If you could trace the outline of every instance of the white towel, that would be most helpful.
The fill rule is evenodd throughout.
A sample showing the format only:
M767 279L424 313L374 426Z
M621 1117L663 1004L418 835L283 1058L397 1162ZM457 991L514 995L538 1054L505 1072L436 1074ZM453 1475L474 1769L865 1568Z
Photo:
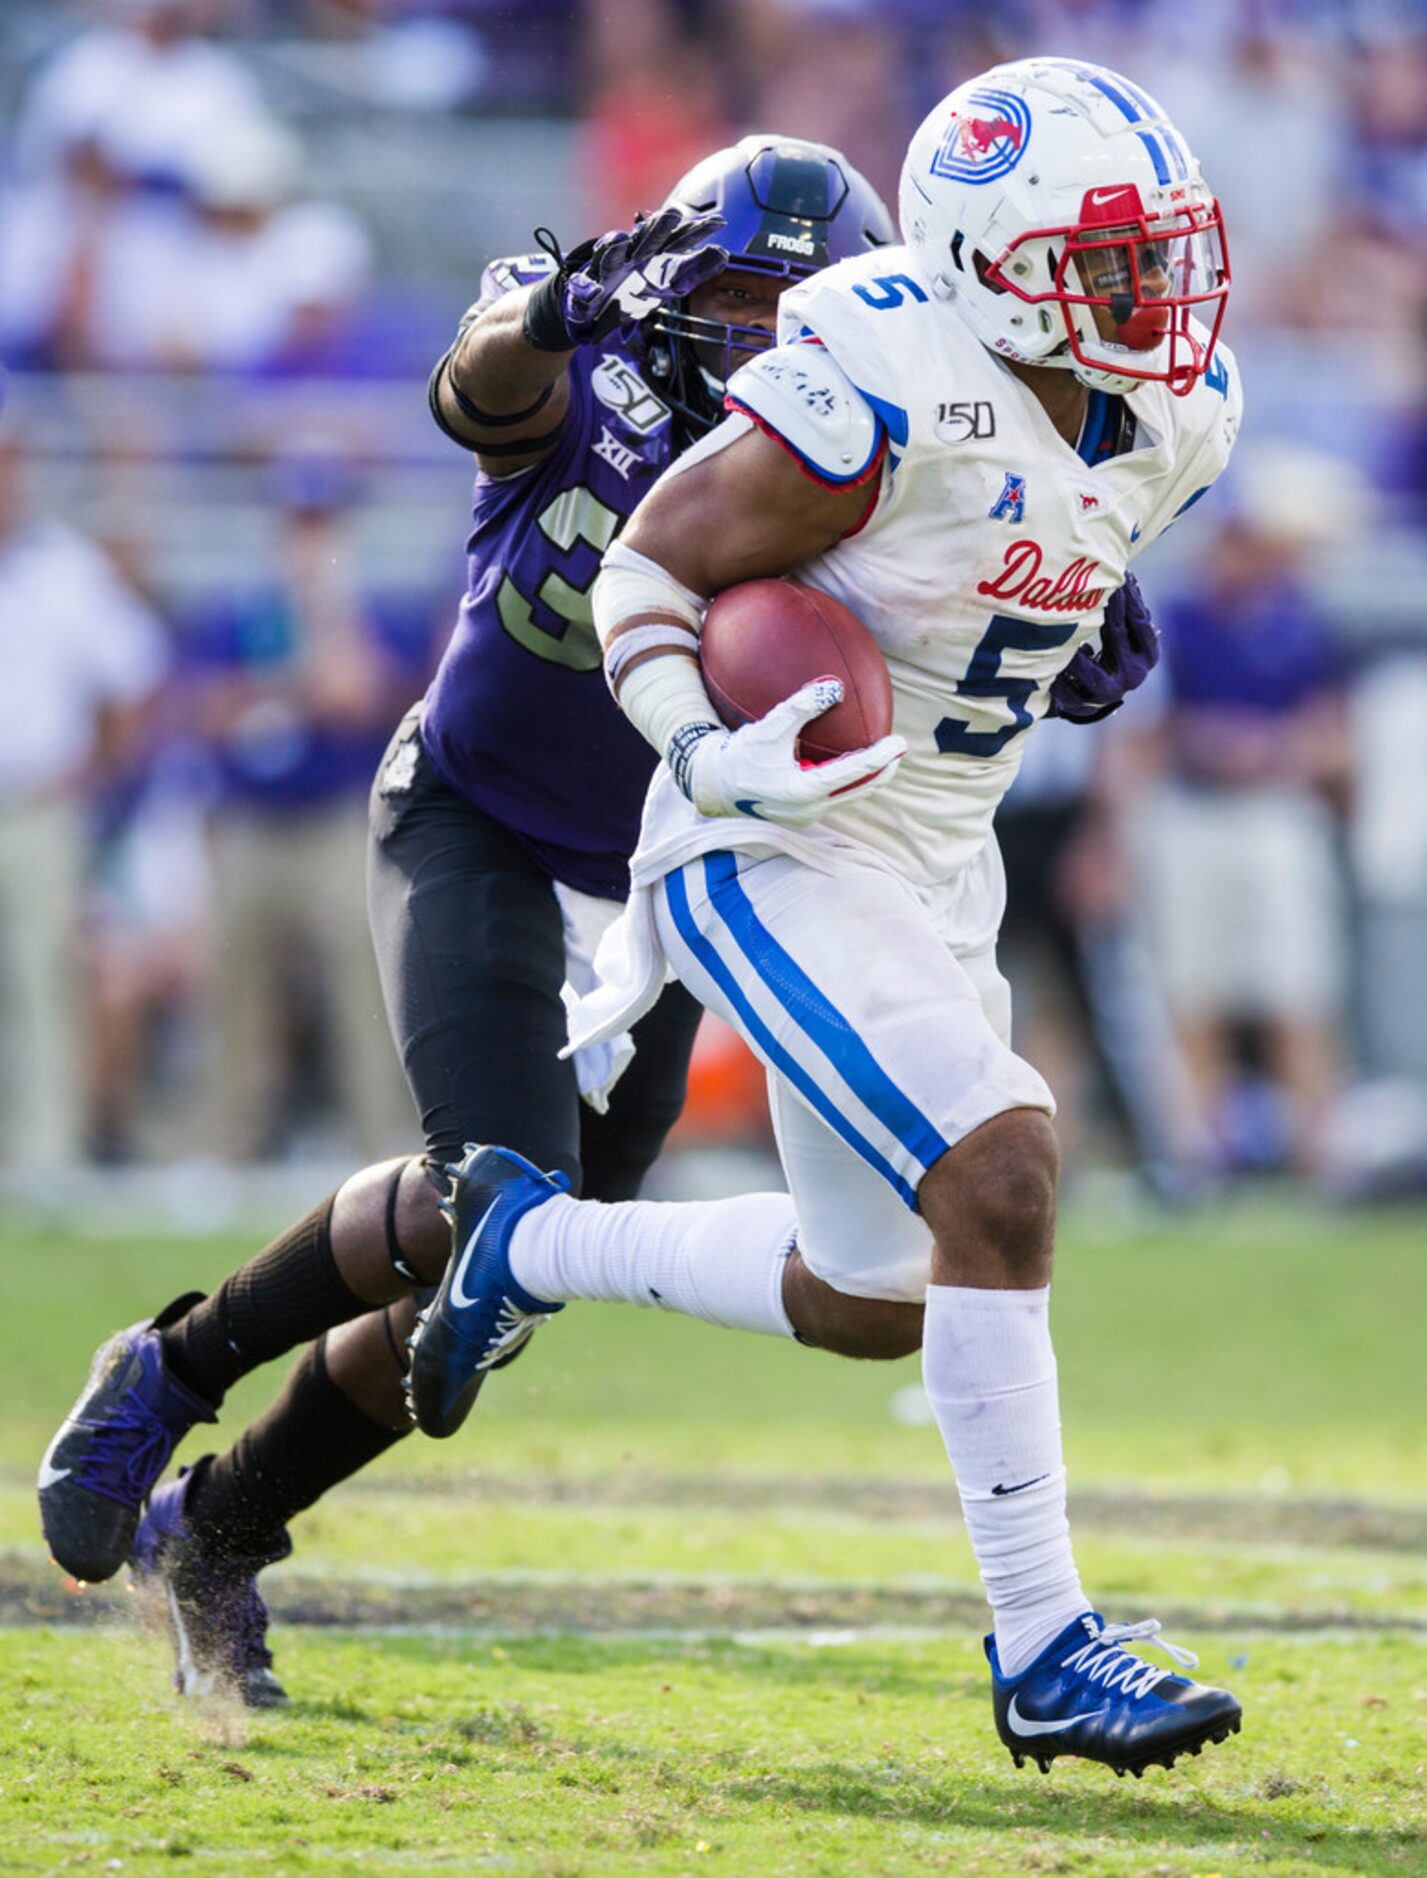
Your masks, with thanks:
M585 894L558 882L555 890L563 918L567 977L561 993L572 1026L586 999L599 1000L601 1010L618 1002L611 987L603 982L606 961L624 958L628 942L620 936L626 924L626 912L619 903ZM607 1112L609 1094L633 1057L636 1049L628 1028L656 1001L663 977L630 1017L595 1026L582 1022L581 1031L561 1052L562 1059L573 1056L580 1096L598 1113ZM653 926L647 908L648 894L645 890L644 918Z
M605 924L592 958L569 958L563 994L570 1038L560 1056L574 1058L581 1097L598 1112L605 1113L611 1091L636 1052L629 1030L653 1007L670 975L655 928L651 887L635 888L620 916Z

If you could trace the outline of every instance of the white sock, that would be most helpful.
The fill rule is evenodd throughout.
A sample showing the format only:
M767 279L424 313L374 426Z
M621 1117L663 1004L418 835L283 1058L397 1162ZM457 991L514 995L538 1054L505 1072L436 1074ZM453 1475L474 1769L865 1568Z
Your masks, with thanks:
M608 1204L556 1196L530 1211L514 1227L509 1254L513 1276L532 1295L548 1302L576 1300L620 1301L678 1312L726 1327L785 1337L795 1334L782 1302L783 1272L795 1240L796 1223L792 1200L785 1194L765 1193L711 1202L666 1203L635 1201Z
M923 1352L923 1381L956 1476L967 1528L993 1615L998 1658L1004 1675L1018 1675L1070 1621L1089 1608L1076 1571L1069 1535L1055 1359L1048 1327L1049 1290L1001 1291L932 1285L926 1294Z

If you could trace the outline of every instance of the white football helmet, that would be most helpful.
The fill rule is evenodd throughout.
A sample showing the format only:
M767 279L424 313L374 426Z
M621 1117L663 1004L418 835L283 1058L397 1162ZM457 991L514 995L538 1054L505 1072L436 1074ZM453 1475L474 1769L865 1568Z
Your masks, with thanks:
M919 254L932 287L955 303L981 341L1008 359L1069 370L1090 387L1122 394L1145 381L1160 381L1182 396L1208 370L1225 309L1230 277L1221 212L1184 141L1159 106L1132 82L1107 69L1072 59L1030 58L1000 65L960 86L930 113L912 139L902 173L899 210L903 240ZM1190 328L1196 313L1208 333Z

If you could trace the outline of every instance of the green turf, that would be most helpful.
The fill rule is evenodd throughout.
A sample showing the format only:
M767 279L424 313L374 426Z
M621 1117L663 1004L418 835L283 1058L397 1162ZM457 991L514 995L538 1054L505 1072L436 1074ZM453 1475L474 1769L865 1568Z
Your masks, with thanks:
M1363 1493L1420 1501L1427 1496L1427 1370L1420 1344L1427 1313L1427 1221L1421 1212L1348 1213L1255 1203L1172 1224L1102 1223L1072 1212L1063 1231L1054 1307L1072 1477L1078 1482L1123 1482L1140 1488ZM900 1425L890 1411L895 1394L918 1380L915 1358L895 1365L850 1364L778 1343L621 1308L583 1306L544 1329L529 1357L483 1397L480 1421L454 1442L424 1446L421 1471L482 1469L525 1479L643 1467L670 1474L942 1474L945 1466L934 1430ZM0 1464L23 1479L79 1384L94 1344L106 1333L188 1287L210 1285L255 1246L250 1241L91 1240L0 1232ZM275 1375L250 1380L229 1399L232 1426L270 1397ZM406 1452L389 1465L410 1470Z
M278 1626L279 1667L300 1697L294 1712L260 1719L176 1704L165 1692L164 1644L124 1623L0 1632L0 1873L65 1869L248 1872L505 1870L520 1874L868 1872L1190 1874L1427 1872L1427 1363L1427 1222L1420 1213L1346 1214L1259 1202L1168 1225L1068 1217L1054 1306L1082 1572L1114 1616L1159 1611L1246 1700L1244 1737L1138 1787L1093 1769L1016 1775L990 1733L973 1566L935 1430L906 1421L916 1404L917 1364L854 1365L648 1313L581 1307L551 1325L455 1442L406 1444L298 1524L298 1559L272 1576L276 1604L290 1618L435 1616L459 1628L428 1637ZM12 1616L104 1613L133 1601L66 1600L38 1545L31 1486L37 1457L105 1332L221 1275L251 1243L96 1240L11 1228L0 1240L0 1566ZM228 1436L271 1395L278 1371L236 1390L222 1418ZM829 1637L755 1641L764 1624L835 1628ZM874 1638L860 1625L915 1623L917 1637Z
M971 1640L810 1645L556 1639L492 1645L456 1639L307 1637L289 1639L285 1664L306 1698L278 1718L186 1711L159 1692L143 1641L34 1633L0 1639L8 1719L0 1747L8 1873L56 1871L66 1858L140 1875L181 1869L304 1873L501 1870L550 1878L626 1874L1002 1874L1304 1874L1418 1873L1426 1868L1427 1653L1391 1643L1216 1639L1206 1669L1235 1677L1249 1704L1250 1731L1170 1774L1155 1769L1139 1784L1087 1766L1017 1774L987 1731L985 1679Z

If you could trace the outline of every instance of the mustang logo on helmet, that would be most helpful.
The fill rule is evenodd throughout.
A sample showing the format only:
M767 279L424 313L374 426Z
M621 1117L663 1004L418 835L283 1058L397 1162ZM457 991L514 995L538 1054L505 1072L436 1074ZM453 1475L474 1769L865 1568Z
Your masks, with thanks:
M1031 129L1030 113L1023 100L1006 91L981 89L971 93L965 104L978 112L974 116L965 108L955 111L930 166L932 175L978 184L995 180L1015 167L1022 157Z

